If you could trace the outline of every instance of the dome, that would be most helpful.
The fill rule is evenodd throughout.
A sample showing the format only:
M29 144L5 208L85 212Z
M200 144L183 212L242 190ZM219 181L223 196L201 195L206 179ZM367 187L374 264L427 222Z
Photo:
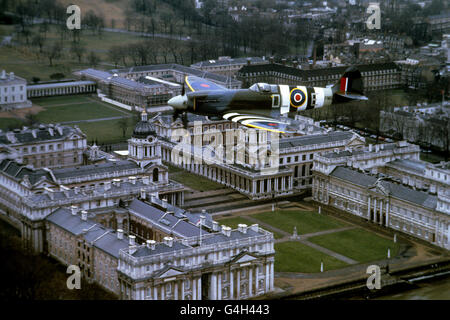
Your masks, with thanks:
M149 122L148 123L147 114L144 109L141 115L141 121L138 122L135 127L133 133L133 137L142 139L146 138L150 135L154 135L155 134L155 130L153 125Z

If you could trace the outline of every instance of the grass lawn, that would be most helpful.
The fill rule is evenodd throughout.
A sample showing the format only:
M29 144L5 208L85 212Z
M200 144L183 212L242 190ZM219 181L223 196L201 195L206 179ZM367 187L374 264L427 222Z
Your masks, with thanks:
M255 223L251 221L242 216L237 217L225 218L218 220L216 221L218 221L220 225L225 225L230 227L233 229L237 228L239 223L240 224L246 224L249 226ZM268 231L273 233L275 239L279 239L283 237L283 235L279 233L273 231L267 228L264 228Z
M324 271L342 268L348 266L348 264L300 243L298 242L284 242L275 244L275 272L292 272L313 273L320 272L320 266L322 260L324 264Z
M31 99L33 103L43 107L59 106L60 105L78 103L86 103L91 102L93 101L89 99L90 95L86 95L82 94L83 95L74 95L60 96L44 97Z
M97 140L98 144L102 144L115 143L127 140L131 135L133 131L134 125L130 122L133 122L129 119L130 124L126 132L125 139L123 136L122 130L119 124L119 120L110 120L94 122L84 123L79 123L71 125L72 126L77 125L87 136L87 140L89 144L92 141Z
M23 125L23 121L20 120L15 118L0 118L0 129L4 131L6 131L10 129L11 128L17 128L22 126Z
M123 116L124 114L111 108L109 108L101 104L94 102L90 102L88 103L76 103L68 105L45 107L45 110L37 114L37 118L39 122L44 123L54 123L72 121L93 119L97 119L106 117L110 117Z
M284 211L280 210L276 210L273 212L266 212L253 215L251 216L280 229L292 234L294 226L296 226L298 234L304 234L349 226L345 223L337 220L329 216L320 215L315 212L309 212L297 210Z
M184 171L181 172L170 174L170 179L174 180L181 183L190 188L201 192L215 190L223 188L222 185L207 179L195 174Z
M388 247L391 251L391 257L393 257L397 254L399 247L398 243L394 244L392 240L381 237L373 233L360 229L354 229L336 233L309 238L310 241L324 247L348 257L361 263L379 260L387 258Z

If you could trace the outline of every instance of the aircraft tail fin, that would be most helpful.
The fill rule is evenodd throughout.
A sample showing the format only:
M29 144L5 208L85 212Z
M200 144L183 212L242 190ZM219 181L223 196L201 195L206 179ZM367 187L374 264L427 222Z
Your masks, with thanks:
M345 71L344 75L340 78L339 82L335 84L332 88L333 92L333 99L337 102L345 102L349 100L368 100L368 98L363 95L364 87L363 82L360 71L355 67L350 67Z

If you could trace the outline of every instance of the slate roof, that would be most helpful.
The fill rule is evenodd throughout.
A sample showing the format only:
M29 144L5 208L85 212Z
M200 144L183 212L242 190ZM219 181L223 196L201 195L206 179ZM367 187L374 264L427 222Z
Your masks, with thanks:
M60 168L56 169L52 169L53 174L58 180L63 179L67 179L76 177L92 175L93 174L112 173L117 171L121 171L140 168L136 163L130 160L122 160L116 161L107 162L99 164L85 165L77 167Z
M260 64L256 65L245 66L238 71L241 76L250 73L275 72L290 75L301 78L305 81L310 77L325 76L330 75L343 74L349 66L343 66L328 68L324 68L309 70L304 70L280 64ZM390 70L392 69L399 70L399 67L393 62L386 63L377 63L373 64L355 65L360 71L361 73L374 71L385 70Z
M58 131L56 126L52 125L40 125L40 128L28 128L20 130L5 132L0 132L0 144L13 145L17 144L26 143L45 141L56 140L66 138L72 135L72 134L76 134L80 136L84 136L84 134L78 129L68 126L57 126L62 129L62 134ZM8 139L7 134L14 135L16 142L12 142ZM51 135L49 129L53 129L53 135ZM35 138L32 133L34 129L36 136Z
M337 166L329 175L357 185L365 187L373 186L379 180L379 182L384 189L389 192L390 196L396 198L432 209L435 209L437 204L437 197L424 192L418 191L408 187L386 180L381 180L375 176L368 175L358 171L342 166Z
M246 57L242 58L234 58L226 59L218 60L220 59L214 60L207 60L196 63L191 65L191 67L195 68L199 68L211 66L218 66L231 65L242 64L246 64L249 59L252 64L256 63L257 64L267 63L267 61L259 57Z
M116 258L119 256L119 250L128 247L128 239L117 239L117 233L110 229L106 228L99 224L89 219L86 222L81 219L80 213L74 216L68 208L59 208L48 216L47 216L46 220L74 235L79 235L83 233L83 230L88 230L83 236L86 241L92 243L93 241L93 246Z
M155 249L153 250L149 248L145 247L147 246L139 247L132 255L135 257L140 257L154 255L158 254L165 253L191 248L190 246L187 246L177 241L173 241L173 243L172 247L170 247L164 243L156 243L155 245Z
M405 159L398 159L389 162L385 165L390 165L402 167L416 172L418 174L424 174L427 165L425 162L413 160Z
M280 149L289 148L300 146L319 144L325 143L332 142L347 140L351 139L353 136L353 132L338 131L334 131L326 134L310 135L301 136L297 137L280 139L279 147Z
M137 66L121 69L114 69L110 71L113 73L131 73L152 71L165 70L173 70L181 72L186 74L193 75L221 83L229 83L230 81L234 84L241 82L226 76L204 71L199 70L194 68L184 66L177 64L160 64L156 65Z
M43 89L59 88L71 86L92 85L95 85L96 83L92 81L68 81L70 82L66 82L50 83L46 84L28 85L26 90Z
M170 214L150 205L138 200L134 199L130 204L128 208L134 213L139 215L150 221L153 224L157 225L161 229L165 231L169 234L172 233L176 234L180 236L187 237L198 236L200 233L200 228L188 222L182 220L174 215ZM202 230L202 234L207 234L207 231Z
M49 171L42 169L32 169L22 165L18 163L13 160L8 159L4 159L4 160L0 162L0 171L9 176L19 181L23 179L27 174L31 184L33 185L43 178L48 180L53 181L53 179Z

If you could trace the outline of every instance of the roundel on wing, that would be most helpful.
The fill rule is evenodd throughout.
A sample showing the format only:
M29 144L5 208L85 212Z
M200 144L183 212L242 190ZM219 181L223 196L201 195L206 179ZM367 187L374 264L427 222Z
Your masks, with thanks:
M303 105L306 101L306 96L305 92L298 88L295 88L291 90L290 98L290 102L293 107L297 108Z

